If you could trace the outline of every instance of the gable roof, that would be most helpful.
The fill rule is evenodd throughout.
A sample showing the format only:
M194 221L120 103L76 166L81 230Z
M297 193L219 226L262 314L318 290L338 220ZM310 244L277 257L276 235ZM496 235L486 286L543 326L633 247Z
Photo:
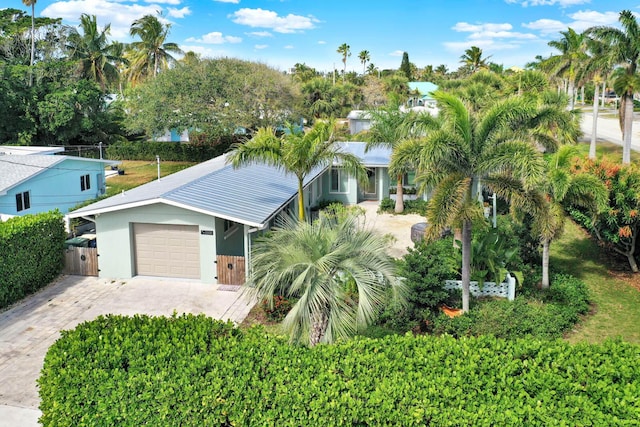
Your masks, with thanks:
M274 167L256 163L236 169L226 163L227 155L223 155L178 172L127 191L120 195L116 195L69 213L70 218L92 215L159 203L163 203L257 227L262 227L278 212L297 195L297 177ZM304 185L306 186L320 175L325 168L317 168L305 178Z
M66 151L64 147L56 147L34 146L22 146L4 145L0 145L0 155L38 155L36 154L47 155Z
M100 162L106 164L116 164L121 162L106 160L89 159L77 157L58 155L0 155L0 195L6 194L8 190L48 170L54 169L73 170L83 171L83 168L66 168L61 164L67 160L77 160L87 162Z
M433 99L431 95L434 91L438 90L438 86L436 84L429 82L408 82L408 85L411 91L416 91L421 95L423 99Z
M226 163L227 155L223 155L183 170L125 192L121 195L116 195L69 213L68 217L79 217L110 212L158 203L163 203L261 228L265 226L269 220L296 197L298 189L296 177L277 168L259 163L255 163L236 169ZM345 142L341 144L343 149L360 157L365 165L371 167L388 165L390 150L384 147L378 147L365 153L365 142ZM315 180L325 171L327 167L320 167L313 170L304 180L305 187Z

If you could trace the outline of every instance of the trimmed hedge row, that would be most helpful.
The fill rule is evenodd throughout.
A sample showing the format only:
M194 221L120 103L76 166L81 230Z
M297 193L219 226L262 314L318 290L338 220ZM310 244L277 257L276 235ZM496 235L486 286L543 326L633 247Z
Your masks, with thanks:
M115 160L140 160L151 161L155 160L158 154L163 161L178 161L203 162L218 156L226 152L232 143L236 142L237 138L228 137L214 143L188 143L166 142L148 141L150 142L122 142L109 145L106 150L107 158Z
M6 307L45 286L61 272L64 266L64 241L66 237L63 218L62 214L58 211L12 218L5 222L0 222L0 308Z
M335 345L310 348L289 345L285 338L268 335L260 328L241 330L203 316L187 315L169 318L107 316L79 325L74 331L66 331L48 351L39 383L43 426L78 425L108 426L171 425L196 426L308 426L400 425L499 426L633 426L640 424L640 347L616 340L597 345L582 344L573 346L562 341L502 340L488 336L477 338L390 336L380 339L358 338Z

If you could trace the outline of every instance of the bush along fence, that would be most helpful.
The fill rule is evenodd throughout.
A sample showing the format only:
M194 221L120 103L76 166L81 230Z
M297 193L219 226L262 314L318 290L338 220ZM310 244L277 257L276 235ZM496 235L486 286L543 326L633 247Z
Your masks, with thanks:
M125 142L112 144L107 147L106 152L107 158L114 160L139 160L152 161L156 159L156 154L166 161L179 161L202 162L218 156L227 151L232 143L239 141L239 137L226 137L214 142L194 142L186 143L149 141L145 142Z
M62 271L64 260L63 256L64 242L66 236L62 214L57 211L11 218L5 222L0 222L0 308L6 307L41 288L46 285Z
M476 297L486 297L486 296L507 298L509 301L513 301L515 297L516 279L507 273L506 281L498 284L494 282L484 282L481 287L477 281L472 281L470 284L470 293ZM462 289L462 280L446 280L444 286L446 290Z
M39 382L43 425L200 426L351 426L358 425L381 426L606 426L637 425L640 415L640 347L616 340L594 345L530 339L502 340L489 336L468 338L398 335L377 339L358 338L333 345L323 345L312 348L288 345L287 338L269 335L260 328L245 330L202 316L187 315L169 318L106 316L80 325L74 330L66 332L48 351Z

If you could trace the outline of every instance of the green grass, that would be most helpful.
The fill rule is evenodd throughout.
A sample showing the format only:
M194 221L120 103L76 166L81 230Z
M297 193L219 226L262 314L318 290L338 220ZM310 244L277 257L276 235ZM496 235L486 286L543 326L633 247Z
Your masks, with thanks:
M600 248L595 243L579 226L568 219L564 235L551 245L551 265L558 269L573 275L584 281L590 289L595 312L585 318L567 338L571 342L588 342L593 343L600 342L608 338L620 337L626 341L640 344L640 291L627 282L613 276L604 263Z
M622 146L609 142L601 140L598 140L596 146L596 155L598 158L605 157L609 158L610 160L619 162L622 158ZM588 156L589 150L589 141L581 141L576 146L581 155ZM640 152L632 150L631 153L631 161L636 162L640 161Z
M121 175L113 176L107 179L107 196L111 196L131 189L138 186L157 179L157 166L156 162L140 161L123 161L119 168L125 170L125 174ZM161 162L161 177L177 172L195 164L191 162L167 162Z

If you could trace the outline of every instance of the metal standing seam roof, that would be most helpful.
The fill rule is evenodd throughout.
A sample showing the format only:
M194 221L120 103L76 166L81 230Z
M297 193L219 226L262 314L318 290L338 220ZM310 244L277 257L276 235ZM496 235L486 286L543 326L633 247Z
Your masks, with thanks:
M260 227L264 225L297 195L298 185L296 177L277 168L259 163L255 163L236 169L226 163L227 156L223 155L165 177L158 181L154 181L128 191L121 195L116 195L69 213L70 218L103 213L156 203L165 203L250 225ZM365 143L355 142L343 143L343 149L357 155L362 158L366 166L375 166L389 158L389 150L380 147L364 154ZM327 167L317 167L304 180L305 187L320 176Z

